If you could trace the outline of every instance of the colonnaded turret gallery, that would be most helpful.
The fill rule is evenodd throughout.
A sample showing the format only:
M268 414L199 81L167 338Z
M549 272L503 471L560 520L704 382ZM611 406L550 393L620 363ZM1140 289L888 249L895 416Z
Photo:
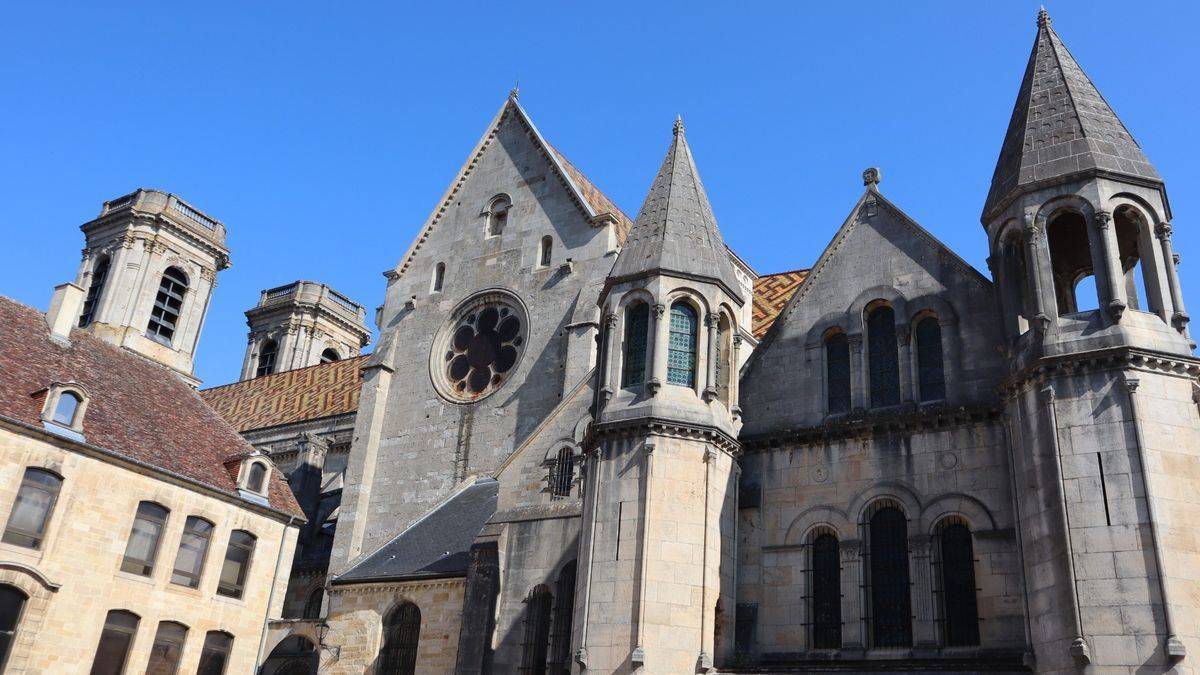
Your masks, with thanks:
M988 271L974 269L906 214L872 167L842 224L828 223L824 253L788 272L760 275L723 242L683 120L662 125L666 154L636 218L629 218L543 136L512 91L392 270L375 313L316 279L265 289L246 312L250 331L240 381L197 391L192 362L217 274L229 264L223 223L175 195L143 188L111 201L82 227L87 244L76 282L60 286L47 314L0 299L0 522L0 640L6 673L344 674L913 672L1194 673L1200 650L1200 362L1193 355L1164 180L1042 13L982 211L978 247L987 249ZM127 505L83 523L88 498L103 493Z

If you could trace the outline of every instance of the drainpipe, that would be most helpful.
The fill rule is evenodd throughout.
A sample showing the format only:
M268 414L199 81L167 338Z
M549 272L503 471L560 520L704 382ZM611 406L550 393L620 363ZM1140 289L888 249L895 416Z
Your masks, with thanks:
M271 586L264 614L263 626L254 669L255 673L259 672L264 658L263 651L268 630L270 609L274 598L277 584L278 572L282 563L287 529L292 526L295 521L295 516L289 516L283 527L278 554L271 581Z

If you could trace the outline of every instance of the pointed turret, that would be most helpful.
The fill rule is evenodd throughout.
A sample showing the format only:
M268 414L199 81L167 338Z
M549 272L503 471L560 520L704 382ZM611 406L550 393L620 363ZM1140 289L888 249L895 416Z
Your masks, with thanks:
M1065 178L1083 175L1109 175L1144 184L1161 184L1161 178L1130 133L1067 49L1053 28L1047 12L1043 8L1038 14L1036 38L984 207L985 222L994 210L1003 207L1017 191L1028 186L1044 186Z
M655 274L717 281L731 296L743 302L742 292L686 139L682 120L677 118L674 128L674 138L654 182L611 273L610 284Z

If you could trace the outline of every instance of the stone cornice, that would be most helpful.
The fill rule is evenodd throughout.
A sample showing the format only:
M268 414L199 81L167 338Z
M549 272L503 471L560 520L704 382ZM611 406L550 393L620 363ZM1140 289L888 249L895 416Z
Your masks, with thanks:
M741 442L746 453L774 449L790 443L804 443L837 440L887 433L914 433L984 424L999 419L1002 412L1000 406L981 404L957 407L942 406L916 410L905 406L883 412L867 412L858 416L848 415L830 419L818 425L787 428L742 437Z
M1123 346L1042 358L1024 369L1011 375L996 388L999 393L1006 400L1028 387L1042 384L1061 375L1080 374L1113 370L1137 370L1193 379L1200 378L1200 358Z
M381 594L392 594L408 590L465 587L466 581L465 574L456 576L447 576L429 579L382 581L347 582L334 578L331 582L331 593L336 593L360 595Z
M593 446L603 438L628 436L647 435L705 441L732 455L740 454L741 446L738 440L730 436L717 427L676 421L659 418L642 418L623 420L594 425L584 446Z
M166 229L190 244L202 250L216 260L218 271L230 267L229 250L222 244L217 242L194 226L182 223L161 213L146 212L131 208L127 210L122 209L88 222L81 226L81 230L86 234L91 230L104 225L119 224L123 221L128 221L135 225L141 225Z

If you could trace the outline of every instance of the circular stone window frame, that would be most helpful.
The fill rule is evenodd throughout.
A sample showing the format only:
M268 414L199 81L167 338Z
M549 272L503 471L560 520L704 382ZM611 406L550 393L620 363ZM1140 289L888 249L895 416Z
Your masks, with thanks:
M525 350L528 344L530 323L527 307L519 297L509 290L500 288L492 288L474 293L459 303L436 334L433 341L429 359L429 374L435 390L444 400L457 405L469 405L480 402L504 388L511 380L513 375L521 366ZM465 319L472 314L485 309L489 305L500 305L508 308L521 324L517 334L521 338L513 364L498 383L490 384L482 393L472 396L459 393L450 378L448 353L452 353L451 342Z

